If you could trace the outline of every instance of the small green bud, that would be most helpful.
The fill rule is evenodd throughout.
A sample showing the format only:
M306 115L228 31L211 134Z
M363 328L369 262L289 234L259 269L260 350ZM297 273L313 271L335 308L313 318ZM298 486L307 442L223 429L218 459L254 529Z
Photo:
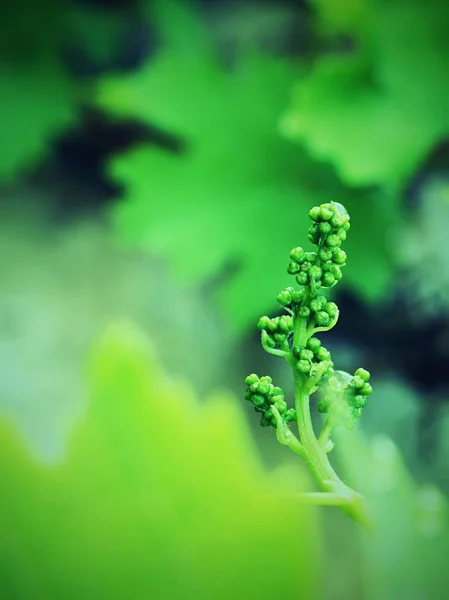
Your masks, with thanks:
M267 330L269 326L269 324L271 320L268 316L261 316L256 327L260 330Z
M358 368L355 373L355 376L359 376L360 377L366 382L370 379L370 372L362 368Z
M284 399L282 398L276 398L276 399L273 403L276 408L281 415L285 414L287 411L288 406Z
M255 382L249 386L250 391L253 393L257 393L258 389L259 382Z
M310 349L315 355L321 346L321 342L318 338L314 337L311 337L307 342L307 348Z
M329 221L332 217L334 213L333 212L332 210L325 205L322 205L320 208L320 218L325 221Z
M308 238L311 243L316 244L319 242L320 236L318 229L316 225L312 225L309 229L308 234Z
M336 280L332 273L326 271L323 275L322 279L322 283L324 287L332 287L336 282Z
M317 407L318 412L322 413L323 414L328 412L329 407L327 402L323 399L319 401L318 400Z
M296 304L300 304L304 299L306 295L306 291L303 287L301 289L294 291L292 295L292 302Z
M341 240L338 235L334 234L330 234L326 239L326 243L329 247L334 248L332 247L337 247L341 245Z
M301 306L298 312L299 316L303 318L306 318L310 316L310 311L309 307L305 306Z
M269 319L269 321L267 323L267 330L272 333L276 332L278 328L278 325L279 317L274 317L276 318Z
M358 395L354 397L353 404L354 408L363 408L365 407L367 403L367 399L365 396L361 395Z
M309 271L309 275L312 279L316 280L320 280L322 276L322 271L320 267L316 266L312 266Z
M346 262L347 256L346 252L338 248L334 252L332 256L332 258L333 262L337 265L344 265Z
M259 383L257 385L257 392L263 396L268 396L270 389L269 384L265 382L259 381Z
M337 213L332 217L331 221L332 227L338 229L342 227L346 221L346 220L343 216L338 213Z
M309 374L311 369L311 365L310 365L309 361L301 359L297 364L297 367L300 372L304 374Z
M259 381L259 377L255 374L251 374L247 376L245 380L245 384L248 386L252 386L251 385L258 382Z
M365 384L365 381L359 376L355 375L353 378L353 382L354 386L357 390L361 390Z
M331 249L323 247L323 248L320 249L318 253L320 259L324 262L326 262L332 259L333 254Z
M321 211L320 207L316 206L309 211L309 215L312 220L316 222L320 220L321 218Z
M346 221L342 227L345 232L348 232L351 226L349 221Z
M277 297L277 301L283 306L287 306L291 303L292 299L292 296L291 292L287 290L283 290Z
M282 316L279 321L279 327L280 331L287 333L289 333L293 328L293 321L291 316Z
M374 392L370 383L365 383L365 384L361 390L361 394L365 396L371 395Z
M299 360L301 351L303 350L303 346L299 345L295 345L292 349L293 356L294 356L296 360Z
M324 307L324 309L331 319L333 319L337 316L338 312L338 306L333 302L327 302Z
M289 408L291 409L288 409L285 415L285 421L288 422L292 422L297 420L296 410L293 408Z
M252 402L253 406L258 407L264 405L265 401L265 399L263 396L256 394L254 394L251 399L251 404Z
M286 333L277 332L273 334L274 341L275 340L278 344L282 344L287 340L287 336Z
M312 266L312 263L308 262L310 261L306 261L301 265L301 269L303 272L307 272Z
M301 247L297 247L293 249L292 249L290 253L290 257L292 261L299 263L302 261L305 253L304 249Z
M312 361L314 357L314 354L311 350L307 349L302 349L299 354L299 358L303 360Z
M283 397L284 395L283 391L280 387L274 386L272 390L272 395L275 396L281 396Z
M310 307L313 312L317 312L323 309L326 303L326 298L322 295L319 294L314 298L310 301Z
M329 272L333 275L336 281L337 281L341 280L342 276L342 272L340 267L336 265L332 264L329 268Z
M317 325L326 327L330 322L330 317L329 315L326 311L322 310L324 311L319 311L315 316L315 320Z
M306 261L312 264L313 264L316 262L317 258L317 253L315 252L306 252L304 257Z
M292 275L293 275L299 272L300 270L300 264L294 261L291 261L288 266L287 268L287 272Z
M268 347L273 348L276 346L276 342L275 341L271 335L267 335L265 338L265 342Z
M258 380L262 383L267 384L271 384L272 382L272 378L269 376L263 376Z
M308 276L306 272L301 272L296 276L296 280L299 285L306 285L308 281Z
M332 227L330 223L328 222L321 222L318 227L319 231L322 235L327 235L331 233L332 229Z
M327 349L322 346L321 346L316 353L315 353L318 360L321 361L326 361L330 359L330 353Z
M345 231L342 228L338 230L337 233L338 236L342 242L346 240L347 239L347 235Z

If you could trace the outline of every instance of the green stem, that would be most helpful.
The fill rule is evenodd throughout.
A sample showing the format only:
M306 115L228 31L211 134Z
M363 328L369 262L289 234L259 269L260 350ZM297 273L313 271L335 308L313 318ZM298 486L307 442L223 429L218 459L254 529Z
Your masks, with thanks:
M311 417L309 393L304 388L303 376L295 372L295 404L299 436L303 451L303 456L321 489L325 492L333 494L346 499L345 503L339 503L340 508L355 520L367 526L368 520L362 503L361 496L341 481L329 461L327 453L315 435Z

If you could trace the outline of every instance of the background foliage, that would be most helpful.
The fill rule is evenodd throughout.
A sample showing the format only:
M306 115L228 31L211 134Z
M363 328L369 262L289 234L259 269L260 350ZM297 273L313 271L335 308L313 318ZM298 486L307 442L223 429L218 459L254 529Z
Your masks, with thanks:
M0 186L0 468L1 502L0 585L4 598L85 598L273 597L337 599L439 598L446 586L448 461L449 270L447 266L449 63L447 32L449 11L443 2L364 0L255 1L101 0L22 0L8 5L1 19ZM326 343L339 366L352 372L362 362L373 372L375 392L358 431L339 441L338 463L351 483L365 491L374 514L377 536L367 535L333 509L306 511L291 499L295 491L313 488L305 472L251 416L242 400L242 378L249 372L271 372L288 391L287 373L260 349L254 325L261 313L276 313L275 296L287 282L288 250L304 241L310 206L331 200L345 203L354 222L347 243L349 260L337 299L342 317Z

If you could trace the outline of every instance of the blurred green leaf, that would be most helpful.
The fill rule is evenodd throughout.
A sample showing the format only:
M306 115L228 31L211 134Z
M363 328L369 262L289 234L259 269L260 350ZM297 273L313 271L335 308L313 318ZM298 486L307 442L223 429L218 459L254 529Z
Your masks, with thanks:
M186 138L187 150L180 156L143 146L132 150L112 163L111 173L125 188L125 200L118 204L113 214L117 229L124 238L171 260L178 275L192 281L199 281L221 272L232 263L240 268L220 291L220 300L235 330L245 325L273 307L275 293L289 281L285 270L290 249L303 241L307 234L309 207L332 199L344 203L354 217L354 232L348 242L350 257L345 281L366 298L377 299L385 293L391 279L392 263L388 233L399 217L395 200L345 189L331 170L310 160L305 153L277 135L276 124L299 70L290 60L265 56L257 52L241 53L231 71L223 68L208 43L201 25L185 3L158 3L156 15L165 44L154 59L137 72L126 77L119 75L102 80L98 92L98 103L118 117L132 116ZM362 223L369 213L370 229Z
M444 3L434 0L423 2L404 0L394 3L387 3L382 0L366 0L359 3L347 1L341 7L338 15L336 2L315 2L328 37L343 34L350 37L355 49L319 55L307 76L298 81L290 110L283 122L283 129L288 136L304 144L315 158L331 161L342 178L350 185L382 185L393 188L402 185L425 158L428 153L449 131L448 38L449 12Z
M313 510L300 509L292 494L294 488L284 480L268 478L262 471L240 412L225 394L218 394L201 408L189 386L168 380L160 371L144 337L131 327L123 324L109 328L94 351L90 369L91 401L86 415L74 431L66 459L58 466L44 468L29 458L13 434L2 425L0 437L0 489L2 501L0 516L0 570L2 597L6 600L57 599L188 598L278 598L317 598L317 536Z

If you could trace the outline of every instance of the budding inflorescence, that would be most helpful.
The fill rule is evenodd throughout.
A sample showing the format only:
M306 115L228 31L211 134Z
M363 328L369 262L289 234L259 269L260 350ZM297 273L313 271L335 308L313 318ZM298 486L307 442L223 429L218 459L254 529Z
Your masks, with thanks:
M351 428L360 416L372 391L369 372L359 368L353 375L340 371L336 371L330 353L315 335L320 332L330 330L337 322L339 314L337 305L325 297L320 291L335 286L342 277L342 268L346 263L346 254L341 247L350 228L349 215L341 204L331 202L312 208L309 213L312 223L308 232L309 241L317 247L314 251L307 251L299 246L291 251L287 272L294 276L299 288L287 287L278 294L277 300L287 314L273 318L262 316L258 323L263 348L269 353L285 358L293 372L295 387L295 400L294 409L289 407L281 388L274 386L270 377L259 377L253 373L246 378L247 389L245 397L261 415L261 425L275 427L278 441L306 458L325 493L333 490L333 499L345 490L341 503L347 507L348 497L352 498L355 507L359 501L359 495L345 485L338 477L327 459L327 454L334 447L330 437L334 428L341 424ZM321 397L317 404L318 411L326 416L320 435L316 438L310 414L310 396L318 390ZM298 439L289 428L292 421L297 421ZM354 508L353 515L359 518L358 508Z
M261 422L262 426L271 426L276 427L276 422L271 408L275 407L285 424L296 420L296 412L294 408L289 409L282 389L273 385L271 377L267 376L259 378L256 374L251 374L246 378L245 382L247 386L245 397L254 407L257 412L262 413Z
M367 405L368 398L372 393L372 387L369 381L370 377L370 373L364 369L359 368L352 376L345 372L331 369L326 374L325 382L322 387L322 396L320 400L317 404L318 411L327 414L334 427L342 423L348 428L353 428L357 420L361 416L363 408Z

